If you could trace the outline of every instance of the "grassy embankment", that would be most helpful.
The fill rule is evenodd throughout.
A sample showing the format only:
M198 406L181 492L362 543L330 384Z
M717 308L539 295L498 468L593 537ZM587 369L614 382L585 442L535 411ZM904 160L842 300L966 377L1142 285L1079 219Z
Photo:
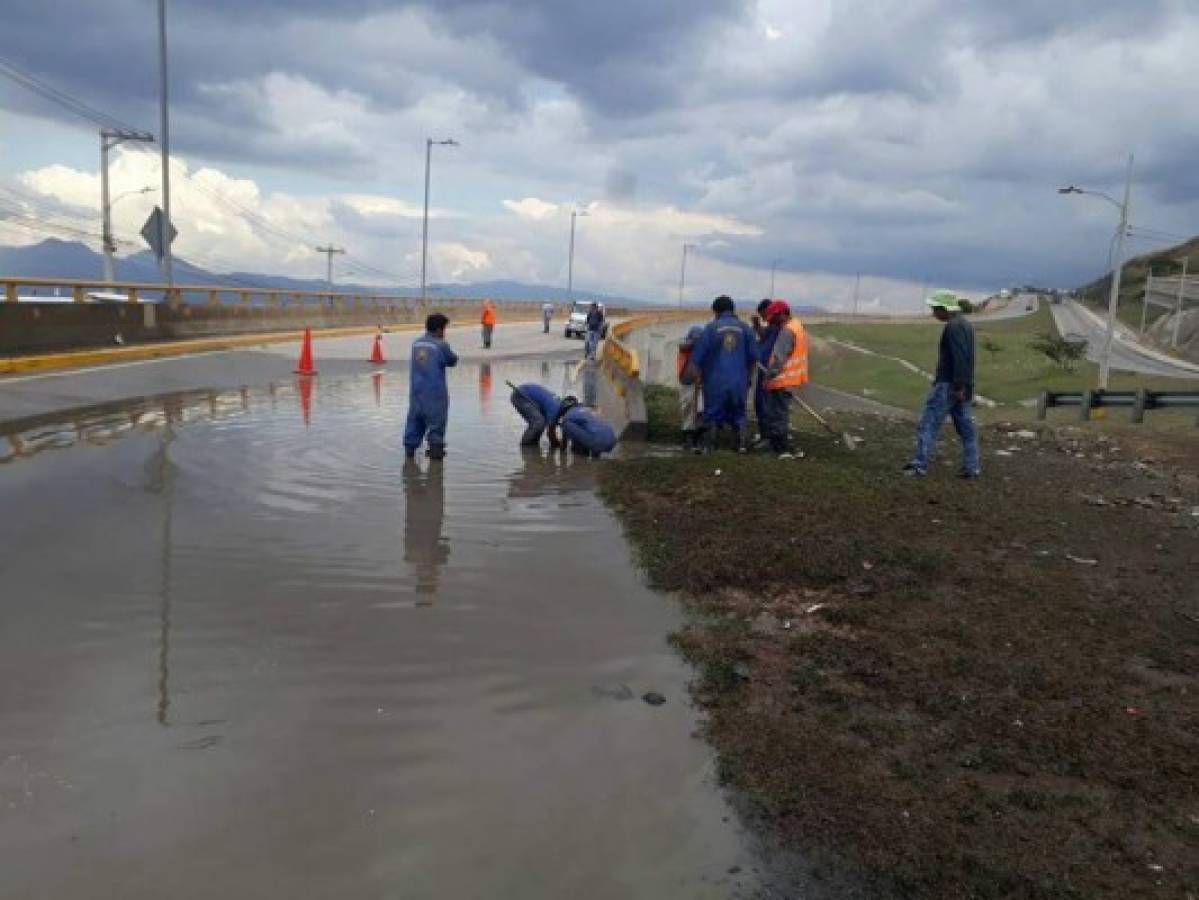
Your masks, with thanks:
M942 326L930 319L929 324L881 325L835 324L811 326L813 381L907 409L917 410L928 387L927 379L894 362L849 350L823 339L836 338L879 353L904 359L930 372L935 367L938 337ZM1086 360L1080 362L1073 373L1060 372L1029 346L1041 332L1057 333L1049 309L1043 305L1037 312L1021 318L988 322L984 317L972 318L976 331L976 379L979 392L1000 404L994 413L980 407L977 411L982 419L1028 417L1032 413L1022 404L1036 397L1041 390L1072 391L1095 386L1098 366ZM1199 380L1151 378L1114 371L1111 384L1113 391L1145 387L1161 390L1198 390ZM1165 421L1175 417L1153 412L1149 419ZM986 349L989 344L999 349L993 351Z
M852 455L824 435L804 434L807 460L785 464L763 456L659 457L612 463L603 470L605 496L617 510L653 586L678 594L691 615L676 643L698 670L692 693L707 715L706 733L719 752L721 778L747 796L766 830L810 858L866 873L883 889L914 897L1184 897L1199 892L1199 557L1199 469L1192 436L1131 429L1117 440L1090 430L1024 439L987 425L984 445L1019 448L986 457L984 479L966 485L950 477L955 453L947 453L928 479L914 482L895 475L910 448L910 426L863 419L866 443ZM669 437L672 393L658 390L651 397L652 433ZM1022 395L1022 367L1014 362L1010 397Z

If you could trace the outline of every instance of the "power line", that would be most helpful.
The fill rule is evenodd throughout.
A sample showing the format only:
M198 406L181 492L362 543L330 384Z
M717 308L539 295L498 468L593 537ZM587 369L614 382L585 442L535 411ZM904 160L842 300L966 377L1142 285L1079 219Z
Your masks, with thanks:
M139 130L87 104L83 101L59 89L0 57L0 75L72 113L88 120L99 126L116 130L134 132Z

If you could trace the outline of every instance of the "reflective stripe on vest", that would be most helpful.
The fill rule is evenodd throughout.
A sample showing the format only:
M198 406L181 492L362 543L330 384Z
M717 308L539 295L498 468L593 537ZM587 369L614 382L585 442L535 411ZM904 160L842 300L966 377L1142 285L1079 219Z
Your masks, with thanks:
M794 345L789 356L778 375L767 382L767 390L777 390L798 387L808 382L808 342L805 330L796 317L787 321L785 327L795 336Z

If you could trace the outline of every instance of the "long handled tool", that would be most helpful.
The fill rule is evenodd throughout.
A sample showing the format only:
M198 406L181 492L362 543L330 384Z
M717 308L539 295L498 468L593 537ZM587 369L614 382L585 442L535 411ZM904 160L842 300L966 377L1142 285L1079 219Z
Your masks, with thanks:
M857 443L848 432L839 432L810 405L794 391L788 390L794 400L828 432L839 439L848 450L853 451L857 449ZM767 374L767 369L762 364L758 363L759 374L764 378Z

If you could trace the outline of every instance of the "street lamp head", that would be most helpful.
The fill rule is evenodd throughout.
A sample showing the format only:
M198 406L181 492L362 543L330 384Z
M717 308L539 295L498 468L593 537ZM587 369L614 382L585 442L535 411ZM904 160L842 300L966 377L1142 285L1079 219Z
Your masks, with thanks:
M1058 189L1058 193L1063 195L1070 194L1080 194L1084 191L1073 185L1063 187Z
M459 146L459 144L455 139L449 138L436 142L441 145L448 146Z

